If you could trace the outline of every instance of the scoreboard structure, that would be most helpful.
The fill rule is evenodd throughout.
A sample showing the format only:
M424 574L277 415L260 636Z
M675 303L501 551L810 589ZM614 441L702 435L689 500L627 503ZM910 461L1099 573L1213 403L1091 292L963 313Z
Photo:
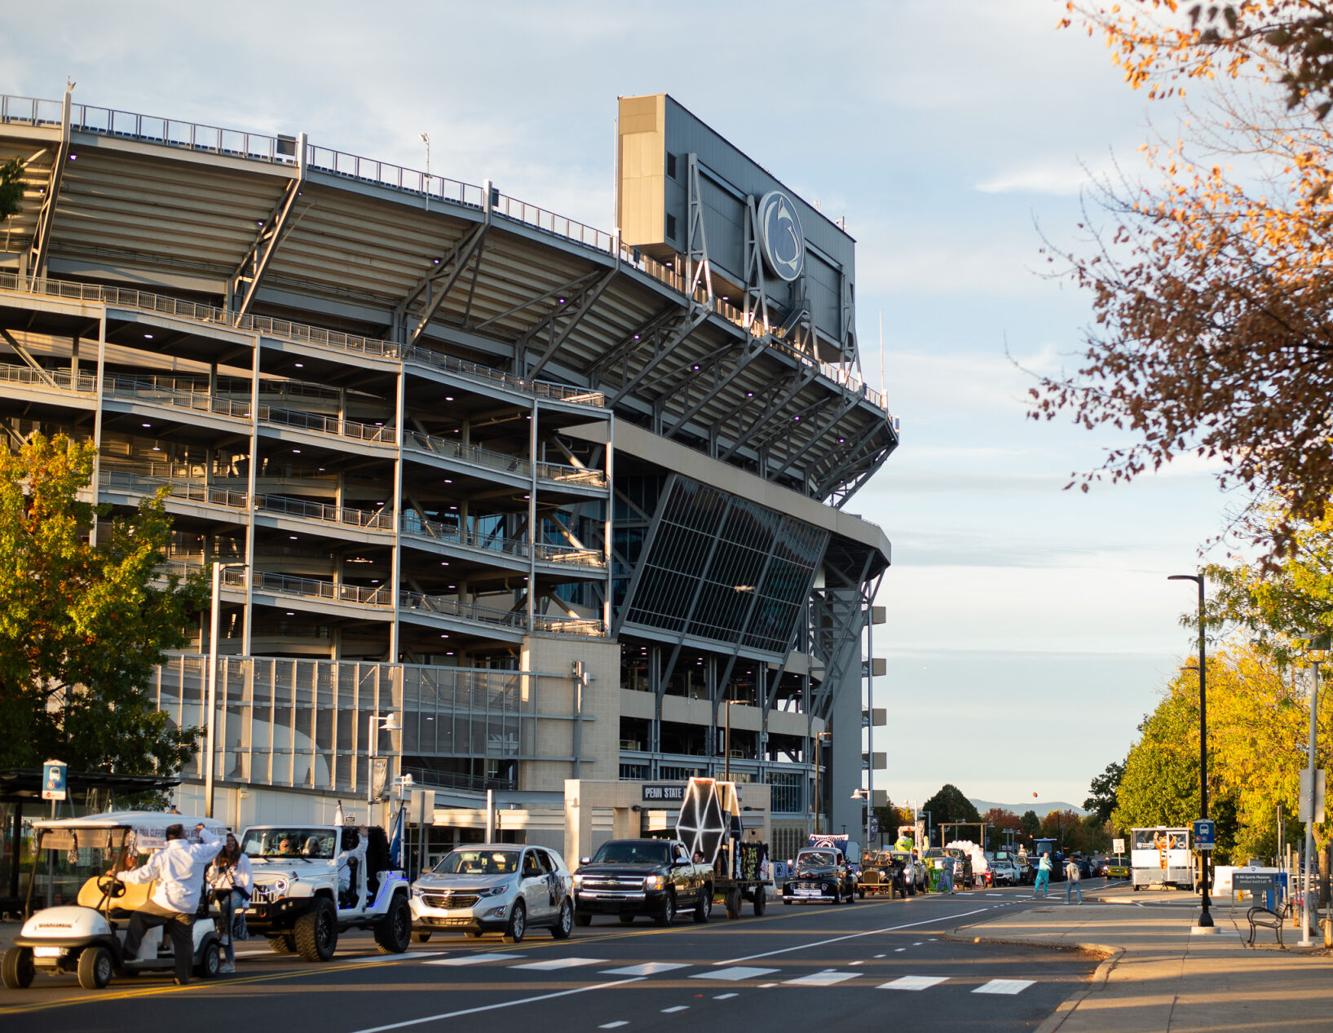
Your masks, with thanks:
M743 309L756 334L770 333L826 363L855 363L855 242L840 224L826 217L667 94L619 98L617 129L617 217L622 241L663 262L678 265L693 288L725 297Z

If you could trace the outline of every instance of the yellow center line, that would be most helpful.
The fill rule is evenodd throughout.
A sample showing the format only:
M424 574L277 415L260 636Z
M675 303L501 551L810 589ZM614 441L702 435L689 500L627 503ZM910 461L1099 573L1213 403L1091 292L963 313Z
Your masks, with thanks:
M214 989L223 990L233 987L286 980L329 973L331 969L325 964L312 963L305 967L270 974L212 979L194 978L185 986L172 985L131 990L93 993L71 998L24 1005L0 1006L0 1016L30 1013L85 1004L105 1003ZM576 943L600 943L644 937L705 931L711 928L744 933L752 930L726 923L688 924L635 930L629 929L579 935L564 941L550 940L541 943L509 945L524 951L558 948ZM390 961L369 958L366 962L345 961L332 967L332 971L354 971L375 967L382 968L416 961L411 955ZM761 923L805 915L827 915L827 909L803 908L797 912L750 917L747 921ZM858 902L857 909L889 906L889 901ZM474 949L460 953L491 953L494 944L478 944Z

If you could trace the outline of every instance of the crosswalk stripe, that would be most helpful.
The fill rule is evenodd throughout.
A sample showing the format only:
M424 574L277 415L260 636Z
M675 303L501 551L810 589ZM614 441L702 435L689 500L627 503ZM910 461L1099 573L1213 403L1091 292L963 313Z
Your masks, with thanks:
M910 991L921 991L945 982L948 977L904 976L889 982L879 985L878 989L888 989Z
M512 965L507 967L515 969L542 971L551 971L605 963L610 959L579 957L567 957Z
M974 989L972 993L989 994L1014 995L1020 993L1035 982L1031 980L1011 979L994 979Z
M639 964L604 970L601 970L602 974L625 975L630 976L647 976L689 967L689 963L648 962Z
M738 981L758 978L778 972L778 969L746 966L734 966L726 968L702 972L691 977L695 979L702 979L728 981Z
M814 973L797 978L784 981L783 985L792 986L824 987L834 985L856 977L856 973L829 970L822 972Z
M686 1010L690 1007L686 1005L678 1005L671 1007L661 1009L661 1014L671 1014Z
M627 1020L617 1020L600 1025L598 1029L615 1029L629 1024Z
M482 964L500 961L519 960L527 956L520 954L492 953L484 953L480 954L467 954L454 957L448 957L427 961L427 965L460 966Z

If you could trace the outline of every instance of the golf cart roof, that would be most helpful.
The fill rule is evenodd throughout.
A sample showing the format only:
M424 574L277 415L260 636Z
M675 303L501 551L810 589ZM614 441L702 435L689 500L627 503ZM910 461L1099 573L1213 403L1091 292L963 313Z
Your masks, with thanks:
M142 853L165 845L165 831L171 824L182 824L188 833L201 822L214 834L220 836L226 833L226 824L216 819L166 812L144 811L117 811L74 818L34 820L33 825L41 835L41 845L46 849L61 850L77 847L119 846L127 833L133 833L134 847Z

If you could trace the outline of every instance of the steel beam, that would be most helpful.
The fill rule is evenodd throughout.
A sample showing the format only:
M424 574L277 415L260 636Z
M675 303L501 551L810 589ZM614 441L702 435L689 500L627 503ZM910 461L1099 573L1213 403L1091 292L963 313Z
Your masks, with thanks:
M36 222L28 256L28 269L30 281L44 277L50 240L65 168L70 150L72 84L67 84L62 103L60 139L56 149L45 195Z
M296 201L300 197L306 174L306 138L303 132L298 139L298 159L295 178L289 180L280 199L260 227L246 254L233 272L228 283L228 295L232 310L233 323L238 324L249 311L273 257L282 241L299 220L300 216L293 217Z
M562 307L551 313L549 317L527 334L516 350L516 362L523 364L527 345L545 327L552 331L551 339L537 361L525 371L518 369L519 374L530 378L538 376L581 322L595 306L600 297L618 273L618 267L613 267L587 285L578 295L571 309ZM567 315L563 328L558 327L561 315Z
M751 435L763 424L775 414L781 414L781 409L815 379L816 374L813 368L801 364L794 372L787 382L785 389L776 388L777 400L760 411L744 431L736 435L731 446L718 458L722 461L728 460L742 447L750 444Z
M51 387L55 387L55 380L36 360L25 347L21 346L8 330L0 327L0 336L15 352L25 364L29 367L43 380Z
M708 318L708 310L701 308L695 308L687 315L683 315L670 330L660 337L653 354L639 371L622 384L607 400L612 407L641 384L653 370L674 351L676 347Z
M406 343L413 344L418 340L464 271L473 260L480 261L480 254L489 222L483 221L461 239L447 255L441 257L431 270L422 276L399 304L395 313L395 333L406 335ZM407 332L406 325L411 307L424 295L426 300L420 311L416 313L414 326Z
M669 324L681 310L680 304L671 303L627 335L621 342L601 356L584 371L594 381L602 371L616 364L623 364L636 351L654 339L654 335L665 325Z
M821 427L816 430L807 444L789 456L778 470L769 472L768 476L775 479L800 462L813 449L820 443L823 439L859 402L859 398L853 394L846 398L829 420Z

